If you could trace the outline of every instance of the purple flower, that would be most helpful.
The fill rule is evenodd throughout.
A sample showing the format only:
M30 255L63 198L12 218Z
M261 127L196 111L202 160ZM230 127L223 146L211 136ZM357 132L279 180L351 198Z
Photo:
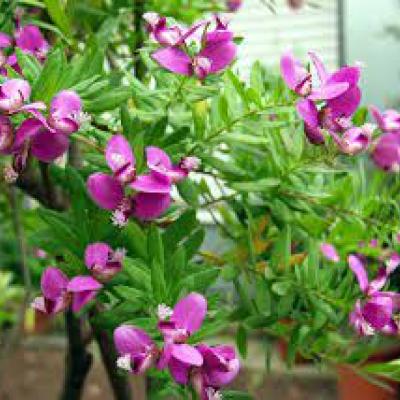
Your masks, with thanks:
M82 102L77 93L71 90L66 90L59 92L52 100L48 120L49 125L56 131L66 134L70 134L78 131L82 122L83 113L82 110Z
M123 325L114 330L114 340L117 351L120 356L117 361L117 366L134 374L139 374L143 373L155 363L159 353L157 347L150 337L142 330L133 326L127 325Z
M345 154L351 155L355 155L367 150L371 143L372 134L374 129L371 124L366 124L360 127L353 127L347 130L340 136L333 131L330 132L331 135L341 151Z
M72 311L78 312L90 301L96 296L97 292L101 289L102 285L90 276L78 276L69 281L65 274L57 268L53 267L49 267L42 273L41 284L41 288L43 296L34 299L32 306L39 311L51 315L58 313L67 309L72 301Z
M101 207L108 210L114 211L113 218L114 223L119 226L124 226L131 215L143 220L149 220L160 217L170 205L171 199L170 195L171 185L185 178L189 171L183 167L173 165L167 154L160 149L153 147L146 148L147 162L150 172L144 175L136 176L135 159L132 149L126 139L121 135L115 135L109 141L106 148L106 161L114 175L96 173L90 176L87 183L88 190L93 200ZM137 193L130 196L125 196L125 187L133 188Z
M51 315L64 311L70 305L70 299L67 291L68 279L62 271L54 267L48 267L43 273L41 279L41 290L43 296L35 298L32 304L32 307L43 313Z
M8 79L0 85L0 110L9 114L13 114L20 111L26 111L30 112L45 109L45 104L41 102L34 103L28 104L23 104L29 99L31 92L31 88L28 82L24 80L20 79Z
M122 268L122 264L125 254L124 250L118 249L115 252L110 246L105 243L94 243L87 246L85 253L85 264L97 280L105 282L113 278Z
M174 308L169 321L160 320L158 327L164 337L165 344L162 354L158 363L158 367L162 369L168 365L173 375L177 369L182 368L198 367L202 365L203 361L202 355L196 348L185 343L192 334L200 329L207 312L207 301L201 294L195 293L191 293L177 303Z
M233 39L233 33L228 30L226 25L222 24L216 18L216 29L210 32L204 32L201 42L201 48L194 56L190 56L186 51L184 44L186 39L192 36L202 25L209 26L203 22L196 24L191 28L175 43L155 51L152 55L153 59L164 68L174 73L187 76L194 75L201 79L205 78L210 74L215 74L225 69L233 61L236 56L237 49Z
M49 49L49 45L41 33L38 27L34 25L27 25L23 27L17 27L14 33L14 38L4 33L0 32L0 74L7 76L7 71L5 66L8 65L21 75L22 73L15 53L13 53L7 57L3 51L3 49L11 49L11 51L16 47L17 47L24 52L32 55L42 62L44 62L46 58Z
M370 335L378 331L387 334L395 334L399 331L397 325L393 318L393 313L398 307L399 297L397 293L385 291L381 291L388 279L389 274L399 265L392 265L388 268L380 267L377 277L369 283L367 272L361 256L351 255L348 258L349 265L356 277L360 288L362 292L366 297L365 301L358 300L353 311L350 315L350 323L360 335Z
M398 111L391 109L384 111L382 114L376 106L370 106L370 111L377 123L379 128L385 133L400 133L400 114Z
M0 115L0 154L8 154L12 146L14 139L14 129L10 119L6 116L2 115Z
M396 133L385 133L379 137L372 152L372 158L376 166L386 171L391 172L400 172L400 135Z
M15 34L15 38L16 46L25 52L34 55L38 60L43 61L45 60L49 49L49 44L45 39L37 26L33 25L27 25L16 30Z
M327 260L337 263L340 261L340 257L336 249L332 244L326 243L322 243L320 246L320 250L321 252Z
M226 3L227 7L230 12L234 12L238 11L241 7L243 2L243 0L227 0Z
M212 400L218 398L219 389L231 383L236 377L239 372L240 366L240 362L233 347L222 345L211 347L204 344L197 345L197 348L203 357L203 365L198 368L194 368L190 373L192 384L202 400Z
M295 58L291 52L285 52L281 59L281 74L288 87L303 98L299 100L296 106L298 113L304 122L305 133L309 141L314 144L323 144L325 140L323 129L328 130L330 134L340 132L345 133L344 137L336 141L343 152L350 154L361 151L365 148L365 135L356 135L355 131L345 132L352 128L350 118L357 108L361 99L361 92L358 86L360 67L344 67L333 73L329 73L323 63L315 53L308 52L313 63L320 81L319 86L314 85L312 77L308 70Z
M67 290L72 296L72 312L78 312L88 303L96 297L98 291L102 288L102 284L93 278L89 276L78 276L71 279L67 286Z

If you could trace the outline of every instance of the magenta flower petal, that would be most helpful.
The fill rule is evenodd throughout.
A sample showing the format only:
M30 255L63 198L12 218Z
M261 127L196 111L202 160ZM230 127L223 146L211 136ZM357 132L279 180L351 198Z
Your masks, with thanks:
M316 105L311 100L307 99L302 99L297 102L296 107L297 111L300 116L305 122L305 123L311 127L318 127L318 111Z
M169 194L171 190L171 183L168 177L164 176L155 175L154 173L149 175L143 175L139 176L134 180L130 186L137 191L145 193Z
M354 155L367 150L371 142L372 131L365 127L354 127L347 130L338 141L337 138L335 138L340 148L345 154Z
M109 175L102 173L97 173L90 175L87 181L87 188L90 195L93 201L99 206L104 209L109 210L114 210L118 208L122 201L124 197L124 191L122 186L120 182L113 177Z
M398 172L400 169L400 135L393 133L386 133L381 136L378 140L376 145L372 153L372 157L375 164L380 168L386 171L394 172Z
M187 385L189 382L189 374L192 368L192 365L190 364L185 363L173 358L172 357L168 364L169 370L175 382L181 385Z
M114 135L108 142L106 148L106 160L108 165L113 172L117 172L128 165L134 167L135 163L135 158L131 147L129 143L126 138L122 135Z
M304 126L304 131L309 142L316 145L321 145L325 143L325 137L323 133L323 132L319 126L315 127L309 125L305 123Z
M0 85L0 110L12 113L18 111L25 101L30 97L31 91L30 85L27 81L20 79L9 79Z
M379 330L385 327L390 321L392 316L393 310L393 302L391 298L377 294L377 295L367 302L362 309L363 316L368 323L375 329Z
M162 149L152 146L150 146L146 148L146 153L147 163L150 169L153 167L163 166L164 168L169 169L172 167L172 163L167 153L165 153Z
M229 11L231 12L235 12L239 10L239 9L242 5L243 0L226 0L226 4Z
M118 353L122 358L129 357L129 365L124 365L124 368L133 373L138 374L142 373L146 370L151 367L157 356L158 351L154 343L147 333L142 330L130 325L123 325L114 330L114 342Z
M0 32L0 49L5 48L12 46L13 41L11 37L11 36L8 35L2 32Z
M43 273L41 277L41 289L44 297L54 301L58 299L63 293L67 289L68 283L68 279L64 273L60 269L53 267L48 267Z
M388 275L386 269L387 268L382 267L378 269L378 273L375 279L370 282L368 289L368 295L372 295L376 293L380 291L379 290L383 288L387 281Z
M26 140L30 139L38 134L43 128L43 126L40 121L31 118L24 121L22 123L16 131L14 143L13 147L13 151L18 151L24 144Z
M198 55L199 58L203 58L208 59L211 63L209 71L211 73L217 73L221 71L227 67L232 63L236 56L237 52L237 46L231 41L222 41L220 42L213 42L207 43L205 47Z
M355 275L358 281L359 286L362 292L366 293L368 289L368 283L369 285L368 276L365 267L363 263L360 259L360 258L354 255L350 255L348 258L348 262L351 269Z
M347 92L350 86L347 82L341 82L337 83L329 83L316 88L313 88L311 93L308 98L311 100L328 100L335 99Z
M327 243L323 243L320 245L320 249L325 258L329 260L330 261L337 263L340 261L340 258L335 247L331 244Z
M200 345L198 348L202 355L204 360L204 363L202 368L206 376L206 380L209 386L220 388L231 383L239 373L240 366L240 362L233 347L231 346L219 346L211 347L204 345Z
M392 253L386 263L386 271L387 275L391 274L393 272L397 269L400 264L400 256L398 253L394 252L395 253Z
M46 162L51 162L63 155L68 150L69 144L69 139L65 134L57 132L51 132L43 127L32 139L31 148L31 154L35 157L41 161Z
M11 150L13 144L14 138L14 129L12 124L10 118L6 116L0 115L0 154L9 154Z
M172 350L172 356L174 359L186 364L194 366L201 366L203 362L203 358L200 352L194 347L187 344L174 344Z
M361 101L361 90L356 86L352 87L343 94L336 98L328 99L327 106L331 109L334 118L341 117L348 117L352 116L357 109Z
M321 83L322 84L324 84L328 79L330 75L327 70L324 64L317 54L313 51L309 51L308 53L314 65Z
M68 292L73 294L72 305L72 312L78 312L88 303L96 297L97 293L102 287L102 286L98 281L91 277L87 276L77 276L72 279L69 283L67 289Z
M114 330L114 342L117 350L120 355L129 354L134 356L138 353L144 352L146 348L153 345L154 343L150 337L146 332L141 329L128 325L123 325Z
M70 292L75 293L87 291L97 291L102 288L102 284L101 284L96 280L93 278L89 276L75 276L69 283L67 289Z
M88 245L85 251L85 265L89 268L87 269L91 269L96 265L105 267L112 253L112 248L108 244L104 243L94 243L89 245Z
M55 129L66 134L70 134L77 131L80 127L78 122L79 116L82 111L82 102L77 93L71 90L63 90L56 95L52 100L50 107L49 120L50 125Z
M204 296L198 293L193 292L183 298L175 305L171 319L179 328L184 329L191 334L197 331L201 326L206 315L207 311L207 301Z
M138 193L134 198L134 216L141 220L151 220L155 219L159 217L169 208L171 203L171 199L170 194L154 193Z
M351 87L357 85L360 79L361 71L359 67L343 67L331 75L328 80L328 83L336 83L347 82Z
M183 51L177 48L173 47L166 47L168 48L163 48L156 51L151 55L154 60L164 68L172 72L182 75L188 76L192 75L192 65L190 57Z
M394 132L399 133L400 131L400 112L393 110L387 110L383 113L380 112L378 108L374 106L370 106L370 111L377 123L379 128L386 133L390 132Z
M301 95L305 95L304 91L301 89L306 88L306 82L310 81L311 77L307 70L298 59L296 59L291 51L287 51L282 55L280 63L280 67L282 76L284 80L288 87L297 93Z
M16 45L22 50L33 54L40 59L44 59L49 47L48 43L43 36L40 31L38 27L34 25L27 25L16 32Z

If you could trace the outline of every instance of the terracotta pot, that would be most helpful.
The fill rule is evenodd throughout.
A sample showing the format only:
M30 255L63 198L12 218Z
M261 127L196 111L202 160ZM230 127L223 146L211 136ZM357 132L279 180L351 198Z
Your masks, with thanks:
M370 382L355 372L348 366L342 365L337 367L338 379L338 400L399 400L400 386L397 382L378 377L373 377L377 380L381 382L388 387L381 387ZM368 363L373 363L386 362L397 359L400 354L400 348L396 348L373 355L369 358Z

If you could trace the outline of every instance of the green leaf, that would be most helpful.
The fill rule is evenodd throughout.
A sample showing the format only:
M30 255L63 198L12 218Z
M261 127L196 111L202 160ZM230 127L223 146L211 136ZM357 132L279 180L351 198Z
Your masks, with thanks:
M264 178L256 181L248 182L236 182L231 185L233 189L240 191L249 192L269 192L271 188L278 187L281 182L278 178L274 178Z
M239 351L242 357L245 358L247 357L247 329L243 326L245 325L239 325L236 336L236 344Z
M180 195L186 203L196 208L199 206L199 190L197 186L194 182L189 179L185 179L177 184L177 188Z
M305 325L298 325L293 331L289 342L287 358L287 363L289 367L293 366L296 356L299 347L306 338L310 331L309 327Z
M18 64L21 68L24 77L32 84L39 77L41 70L41 66L38 60L33 56L22 51L16 46L15 51L17 56Z
M148 253L149 261L156 260L159 265L162 269L164 266L164 252L163 239L158 228L154 225L151 225L149 229L148 238Z
M40 100L48 103L50 100L56 93L58 89L58 84L60 80L62 73L64 62L64 56L62 48L55 48L50 54L41 72L32 89L32 98L35 100Z
M49 16L58 27L67 37L71 37L71 30L70 23L68 17L65 12L64 7L61 0L42 0L46 6Z
M111 111L118 107L132 97L133 93L132 89L128 87L120 87L112 89L103 91L101 97L97 98L93 100L85 100L84 105L85 111L89 112L98 113L106 111Z
M222 393L223 399L226 400L253 400L253 397L249 394L244 392L231 390L224 390Z

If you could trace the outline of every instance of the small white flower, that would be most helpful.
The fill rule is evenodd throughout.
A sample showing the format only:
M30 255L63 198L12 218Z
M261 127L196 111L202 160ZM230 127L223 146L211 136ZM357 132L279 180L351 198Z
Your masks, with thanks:
M116 362L117 367L126 371L131 372L132 370L131 361L131 357L128 353L124 355L119 357Z
M159 319L159 320L164 321L171 317L173 310L165 304L159 304L157 308L157 315Z
M120 228L122 228L126 226L128 222L128 221L125 214L122 210L118 209L114 211L111 217L112 224Z

